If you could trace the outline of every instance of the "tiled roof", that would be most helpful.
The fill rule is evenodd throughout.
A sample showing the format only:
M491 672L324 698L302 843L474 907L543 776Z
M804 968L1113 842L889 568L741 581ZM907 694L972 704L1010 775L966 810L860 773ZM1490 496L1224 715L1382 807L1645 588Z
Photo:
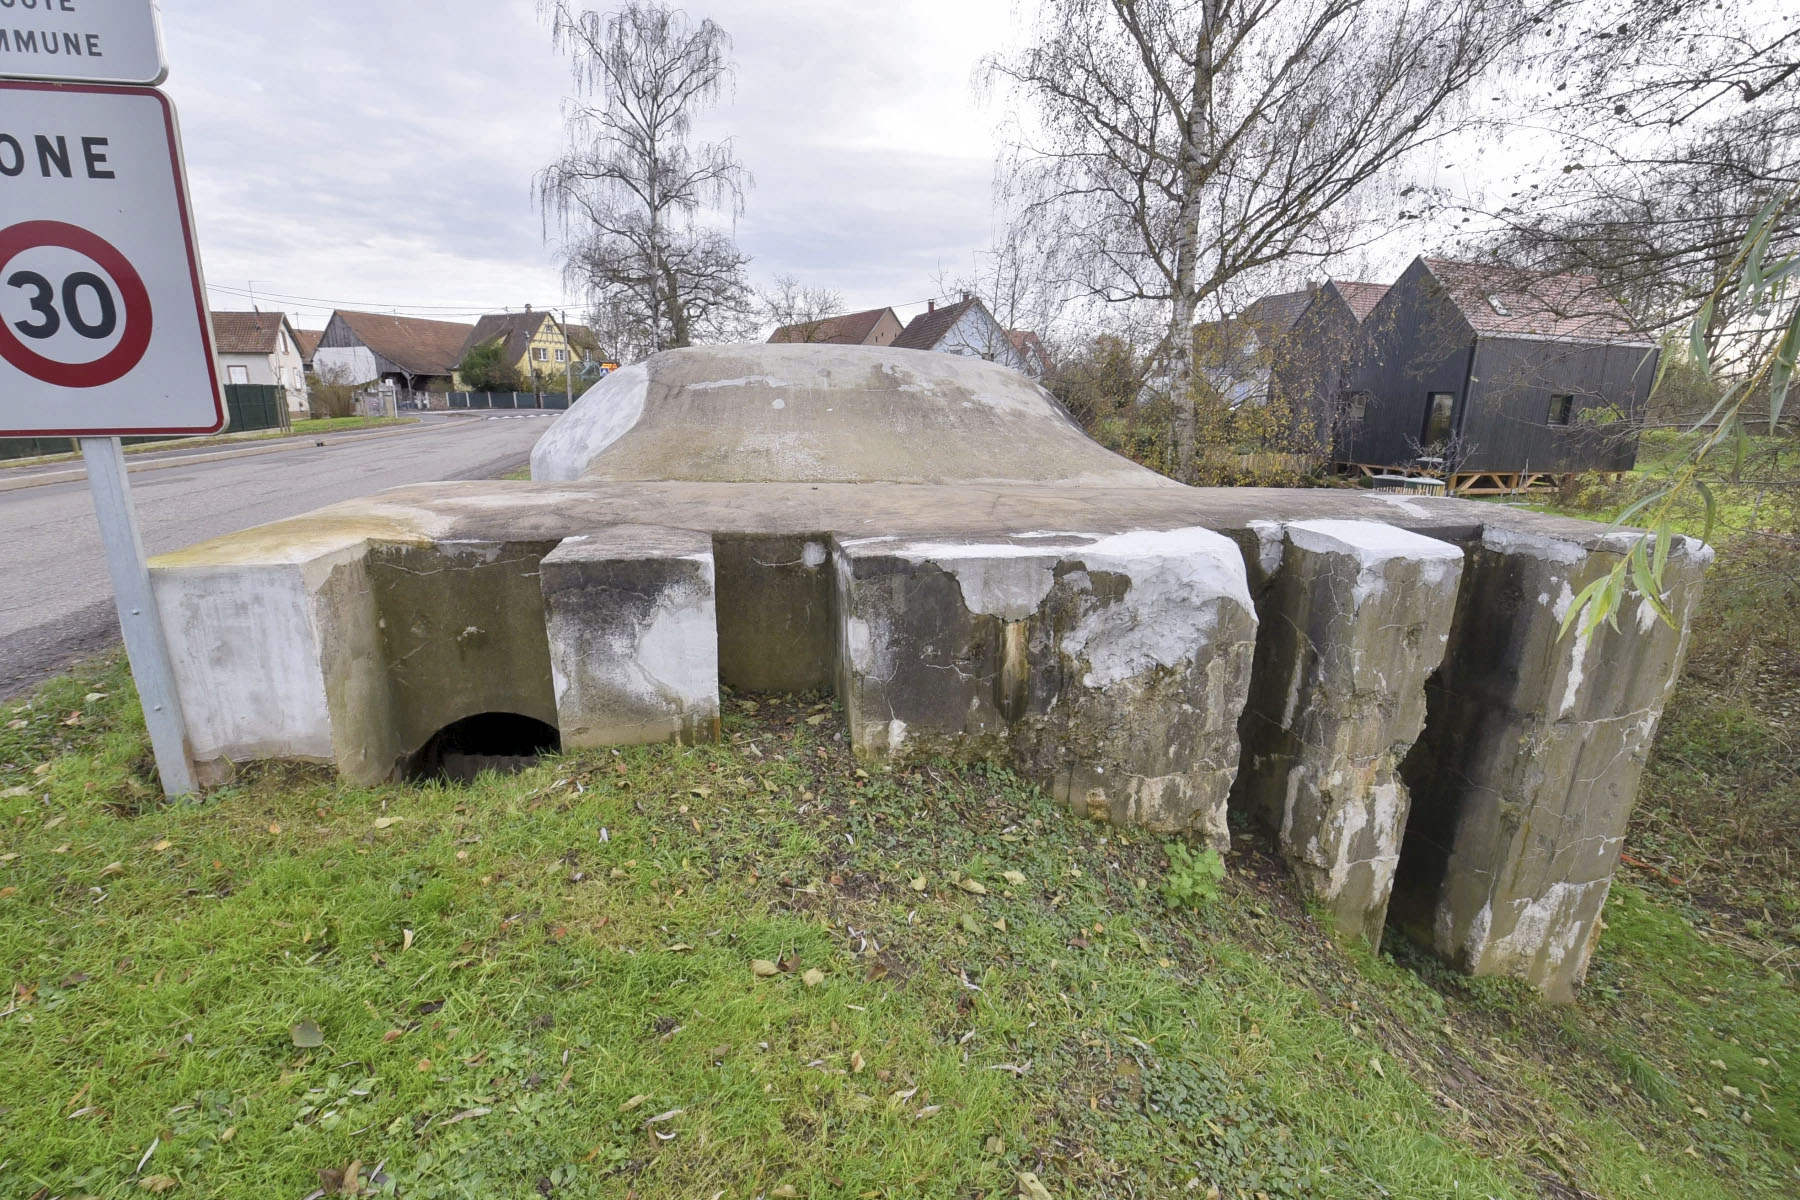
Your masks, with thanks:
M1315 288L1303 291L1265 296L1247 306L1241 316L1242 320L1258 330L1263 336L1272 338L1291 329L1316 293Z
M1035 332L1016 330L1007 330L1007 336L1022 361L1029 365L1035 365L1039 374L1047 373L1051 369L1052 364L1047 350Z
M338 310L336 314L368 348L412 375L450 376L461 360L461 351L472 330L471 326L458 323Z
M216 353L225 354L245 354L254 355L275 354L278 349L278 335L285 319L282 313L236 312L212 312Z
M305 330L294 330L294 336L303 360L311 360L323 336L323 331Z
M532 341L548 316L545 312L528 311L517 313L488 314L481 317L469 334L458 356L458 362L475 348L496 341L502 341L504 362L515 364L524 359Z
M883 316L891 310L885 308L823 318L817 321L796 323L779 327L768 339L770 343L799 343L857 345L864 344Z
M1649 344L1650 338L1635 326L1626 310L1593 276L1543 274L1510 267L1427 258L1422 261L1478 335L1542 338L1572 341Z
M1389 285L1353 281L1333 280L1327 285L1336 290L1349 306L1359 322L1366 320L1375 307L1389 290Z
M943 306L919 315L912 320L893 344L896 348L908 348L931 350L950 332L965 313L980 302L975 297L956 303Z

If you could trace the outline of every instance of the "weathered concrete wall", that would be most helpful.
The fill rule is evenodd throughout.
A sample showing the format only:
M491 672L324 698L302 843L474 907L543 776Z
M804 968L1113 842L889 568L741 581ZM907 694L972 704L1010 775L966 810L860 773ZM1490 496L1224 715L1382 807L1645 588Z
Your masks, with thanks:
M836 659L832 615L834 588L829 560L830 533L817 533L794 536L720 536L712 540L717 573L719 679L730 687L753 692L797 692L828 688L834 680Z
M1297 521L1284 528L1275 566L1259 540L1257 557L1271 578L1259 601L1262 622L1253 687L1243 726L1244 753L1234 797L1277 832L1280 847L1303 889L1318 900L1328 921L1340 931L1379 946L1410 802L1397 770L1426 721L1425 682L1443 659L1460 581L1463 553L1457 546L1368 521Z
M1164 832L1194 832L1221 849L1229 845L1224 809L1238 757L1237 721L1248 688L1256 624L1241 557L1230 542L1208 529L1186 529L1113 535L1051 535L981 543L880 539L840 542L836 554L843 653L841 690L858 754L914 758L948 752L1010 758L1078 814Z
M669 741L691 743L717 740L720 720L718 630L712 540L688 531L626 527L565 540L540 566L559 730L565 750Z
M1392 877L1392 917L1467 970L1520 976L1561 1000L1580 984L1656 720L1678 673L1709 550L1682 539L1671 575L1682 630L1669 630L1633 595L1617 628L1565 639L1557 625L1581 587L1616 563L1631 537L1599 526L1459 500L1345 492L1182 489L1092 445L1047 396L1014 372L949 356L865 348L777 346L675 352L613 377L557 424L534 457L541 483L454 483L397 490L162 557L151 566L198 757L213 779L254 758L326 759L357 783L390 778L445 727L480 713L513 713L557 726L568 746L714 736L718 688L839 689L860 754L901 759L937 754L1012 762L1081 814L1225 844L1228 793L1269 820L1298 879L1340 929L1377 940Z
M1658 721L1686 654L1690 625L1710 551L1689 542L1678 545L1669 571L1677 629L1662 623L1642 597L1628 598L1617 628L1603 626L1590 636L1562 635L1560 622L1583 587L1606 573L1631 544L1627 534L1580 539L1491 527L1471 549L1445 662L1430 684L1428 726L1403 771L1415 798L1394 899L1397 918L1415 934L1470 973L1525 978L1554 999L1571 999L1583 979L1600 929L1599 920Z

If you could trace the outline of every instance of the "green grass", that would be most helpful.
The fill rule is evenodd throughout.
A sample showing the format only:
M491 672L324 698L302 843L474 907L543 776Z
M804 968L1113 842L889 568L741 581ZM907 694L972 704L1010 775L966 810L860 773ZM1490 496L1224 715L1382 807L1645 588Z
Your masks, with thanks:
M416 418L359 417L319 418L292 421L292 434L299 436L347 432L357 430L412 424L417 424Z
M1620 885L1589 988L1577 1008L1553 1011L1506 983L1466 980L1400 945L1377 957L1322 936L1273 861L1246 839L1210 901L1210 875L1166 889L1171 852L1161 841L1075 821L1005 771L946 767L866 772L848 757L837 713L817 697L730 701L723 745L570 755L509 779L355 789L308 769L262 769L196 803L165 805L148 784L145 743L126 671L112 659L53 682L26 704L0 707L0 1068L0 1195L301 1197L345 1180L406 1197L1012 1197L1029 1171L1056 1197L1791 1197L1800 1186L1800 1000L1792 986L1665 900Z

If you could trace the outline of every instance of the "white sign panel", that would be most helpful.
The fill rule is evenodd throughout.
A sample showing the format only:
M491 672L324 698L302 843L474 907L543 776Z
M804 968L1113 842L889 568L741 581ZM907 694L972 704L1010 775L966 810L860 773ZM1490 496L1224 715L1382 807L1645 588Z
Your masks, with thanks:
M0 77L150 85L160 84L168 74L154 4L151 0L0 0Z
M225 423L202 276L194 242L174 112L166 97L152 90L0 82L0 437L216 433Z

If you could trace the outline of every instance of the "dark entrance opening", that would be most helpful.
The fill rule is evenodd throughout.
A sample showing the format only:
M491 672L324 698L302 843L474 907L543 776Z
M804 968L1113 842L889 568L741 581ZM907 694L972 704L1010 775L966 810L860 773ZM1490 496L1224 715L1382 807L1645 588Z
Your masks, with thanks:
M408 761L404 776L410 781L439 780L470 783L483 771L511 774L536 765L541 755L560 752L560 731L547 723L515 713L485 713L465 718L441 729Z

